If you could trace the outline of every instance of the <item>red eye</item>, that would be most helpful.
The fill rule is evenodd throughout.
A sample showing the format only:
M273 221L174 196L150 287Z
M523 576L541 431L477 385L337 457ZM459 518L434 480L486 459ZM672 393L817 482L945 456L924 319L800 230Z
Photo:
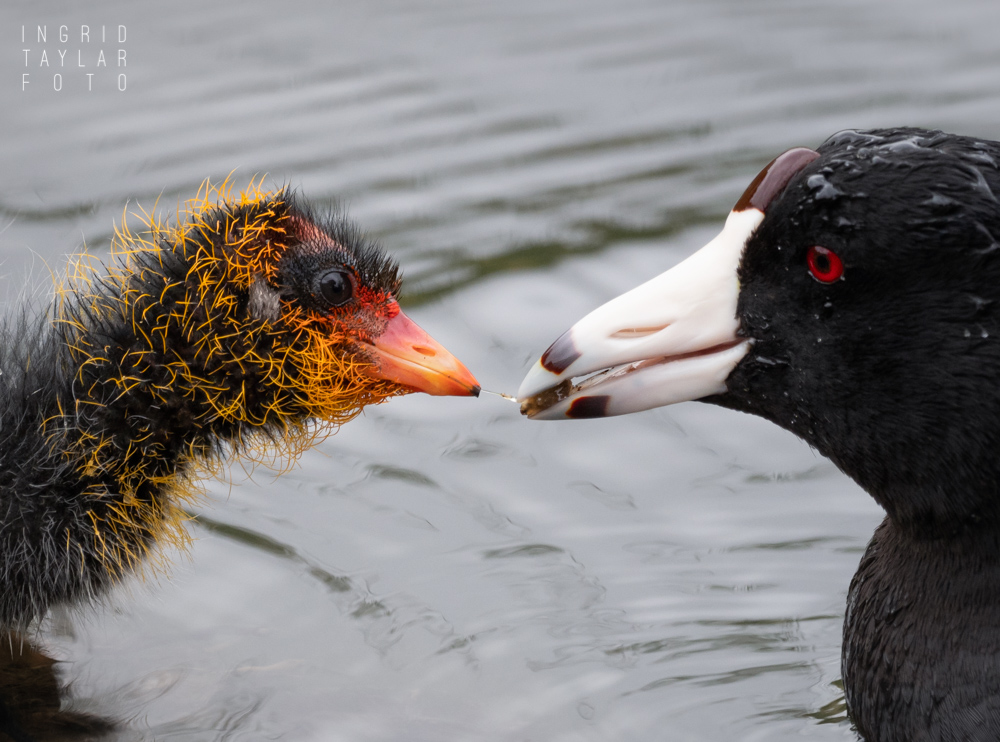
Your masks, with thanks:
M807 263L812 276L822 283L833 283L843 276L844 268L843 263L837 254L826 248L819 246L811 246L807 253Z

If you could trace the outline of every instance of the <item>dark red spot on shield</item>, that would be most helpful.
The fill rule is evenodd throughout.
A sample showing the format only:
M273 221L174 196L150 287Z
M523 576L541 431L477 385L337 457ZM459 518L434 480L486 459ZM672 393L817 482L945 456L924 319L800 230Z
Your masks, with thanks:
M770 203L782 192L793 177L810 163L821 156L813 150L799 147L791 149L777 157L758 174L734 206L733 211L740 212L752 207L765 213Z

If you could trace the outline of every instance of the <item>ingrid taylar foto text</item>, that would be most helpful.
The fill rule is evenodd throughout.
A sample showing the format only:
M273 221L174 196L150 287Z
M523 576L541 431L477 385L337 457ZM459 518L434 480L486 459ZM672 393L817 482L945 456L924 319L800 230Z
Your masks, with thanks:
M60 92L65 88L92 90L103 88L113 88L123 92L127 89L126 68L127 61L125 45L127 37L126 25L112 26L109 34L109 26L92 27L85 24L71 30L66 24L51 28L45 24L36 26L34 35L28 26L22 25L21 30L25 70L22 74L22 91L29 92L33 83L43 82L45 88L50 80L53 91ZM118 76L107 74L113 69ZM51 30L52 46L48 45ZM106 50L106 44L112 47Z

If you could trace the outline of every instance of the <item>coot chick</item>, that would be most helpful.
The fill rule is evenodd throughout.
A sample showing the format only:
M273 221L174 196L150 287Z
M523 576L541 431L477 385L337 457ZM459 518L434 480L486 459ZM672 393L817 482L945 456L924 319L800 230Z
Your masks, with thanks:
M1000 143L911 128L839 132L816 149L790 149L766 167L737 202L720 236L678 266L595 310L552 344L528 375L519 392L525 413L536 419L603 417L695 398L761 416L799 435L873 495L888 514L873 536L849 589L844 628L842 671L849 714L869 742L1000 740L1000 241Z
M194 476L232 456L276 454L292 459L323 435L357 415L364 406L416 390L438 395L477 395L480 387L466 368L399 310L399 269L383 250L341 217L317 215L303 199L286 189L267 193L252 183L244 194L208 186L179 213L175 227L150 217L144 231L131 233L123 224L113 246L117 260L107 268L80 266L47 312L23 310L0 327L0 627L23 628L54 604L91 599L139 568L161 543L184 543L183 506L197 491Z

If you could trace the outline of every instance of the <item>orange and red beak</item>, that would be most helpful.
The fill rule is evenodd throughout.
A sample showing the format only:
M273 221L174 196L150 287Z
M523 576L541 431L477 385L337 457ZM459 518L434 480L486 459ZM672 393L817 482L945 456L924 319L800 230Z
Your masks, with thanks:
M375 366L368 372L378 378L390 381L412 390L438 396L479 396L480 384L463 364L401 311L388 322L385 330L367 350L374 356Z

